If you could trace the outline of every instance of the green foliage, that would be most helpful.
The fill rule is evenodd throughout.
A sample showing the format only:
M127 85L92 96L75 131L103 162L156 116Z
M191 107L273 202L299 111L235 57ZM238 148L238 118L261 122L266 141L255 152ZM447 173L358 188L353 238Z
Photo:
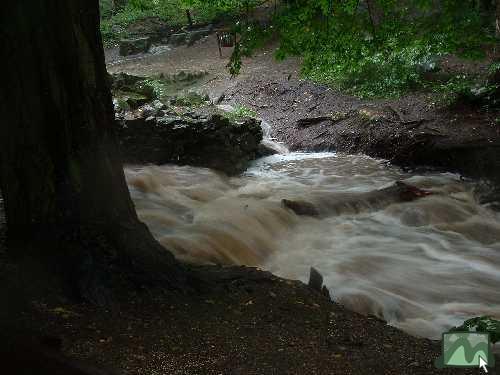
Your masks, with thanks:
M455 0L371 0L372 7L367 7L367 0L304 0L282 1L278 12L272 18L270 25L265 27L248 21L245 14L264 2L260 0L130 0L124 10L104 19L101 26L105 41L126 35L126 26L139 19L151 16L159 16L172 26L186 24L185 9L191 9L196 22L202 22L228 16L232 21L239 40L227 67L232 75L238 74L241 68L241 60L272 37L276 35L281 43L275 57L282 59L294 54L303 57L302 73L304 77L339 88L362 97L398 96L410 90L425 89L446 93L448 98L456 97L474 85L465 79L455 77L447 82L438 82L432 88L423 76L437 57L451 53L470 59L483 58L485 47L496 43L494 37L493 16L484 13L474 3ZM104 15L109 14L109 0L101 0L101 9Z
M468 58L484 58L484 46L495 43L490 21L475 7L470 4L452 0L414 0L403 3L393 0L381 0L371 1L376 5L379 21L375 22L364 1L356 0L296 0L284 3L279 12L274 18L271 26L260 33L240 27L237 31L241 37L241 44L235 51L228 66L232 75L239 72L242 56L248 55L273 33L279 37L280 45L275 57L282 59L290 55L303 56L302 74L307 78L334 86L363 97L397 96L411 90L428 86L421 77L435 57L451 53ZM441 91L448 89L451 97L459 90L459 82L454 81L439 87Z
M237 41L229 62L227 66L232 77L233 77L239 74L241 69L243 56L250 57L253 51L261 47L269 40L272 35L273 27L264 27L254 22L246 22L238 21L233 28L232 32L240 37L238 41Z
M210 100L208 95L193 91L189 91L182 94L171 99L170 103L175 106L179 107L183 107L196 108L207 104Z
M302 74L308 78L335 86L363 97L384 96L397 96L411 89L422 87L422 68L434 57L453 52L468 58L484 58L483 46L493 42L492 30L485 29L483 16L474 8L462 2L446 0L441 0L441 11L437 11L432 8L433 1L408 1L406 7L399 5L395 0L377 0L376 3L382 16L378 24L373 23L368 8L360 6L361 1L301 0L285 7L275 21L281 42L277 57L284 58L289 55L300 55L304 57Z
M112 0L100 0L100 4L99 2L100 8L100 13L102 18L108 18L112 16L113 12L113 4Z
M148 78L142 83L146 86L150 87L153 93L155 98L163 98L167 96L168 92L168 87L166 83L162 80L160 79Z
M241 105L236 105L231 111L227 112L223 112L223 115L227 118L232 122L233 122L246 118L250 117L255 119L257 115L256 112L249 108L245 106Z
M493 82L488 83L463 75L459 75L453 77L445 83L437 84L432 87L433 90L442 94L441 99L442 97L443 104L450 105L461 105L465 104L471 106L477 107L486 110L499 110L500 108L499 85Z
M489 333L491 342L494 343L500 342L500 321L494 319L488 316L482 316L480 317L476 317L465 321L461 326L453 328L449 331L459 331L463 332L465 331L474 332Z
M241 105L237 105L231 112L229 112L230 115L235 118L240 118L251 117L255 118L257 115L255 111L245 106Z

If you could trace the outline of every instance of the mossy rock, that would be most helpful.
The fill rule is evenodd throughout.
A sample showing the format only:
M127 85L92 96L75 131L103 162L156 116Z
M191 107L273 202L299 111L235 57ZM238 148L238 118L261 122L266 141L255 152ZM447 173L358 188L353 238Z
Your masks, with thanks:
M136 109L145 104L151 101L151 98L145 95L136 92L120 91L115 91L114 96L118 104L123 110Z
M121 56L127 56L142 53L147 53L151 46L151 41L149 37L140 37L142 38L124 39L120 40L119 52Z
M111 76L113 95L117 100L124 100L133 108L135 108L146 103L157 99L155 89L146 77L135 76L124 73L120 73Z
M125 163L142 164L147 164L151 163L161 165L167 163L205 167L217 170L233 175L243 172L252 160L259 156L259 146L263 136L259 121L249 118L239 121L232 121L221 114L215 106L206 106L184 114L170 112L151 118L123 119L117 123L118 135L122 149L127 151L123 153Z
M171 105L185 107L199 107L207 103L210 99L208 95L191 91L179 96L175 97L170 101Z

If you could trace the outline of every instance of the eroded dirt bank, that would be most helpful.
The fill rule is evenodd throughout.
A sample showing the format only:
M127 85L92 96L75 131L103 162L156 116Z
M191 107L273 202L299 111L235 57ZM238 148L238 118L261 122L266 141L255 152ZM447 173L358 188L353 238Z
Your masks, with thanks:
M273 135L290 146L292 150L318 151L333 150L355 153L359 152L386 159L403 166L432 166L459 172L472 177L488 177L500 183L498 172L500 160L500 129L493 114L478 111L465 105L447 108L436 105L431 96L413 95L397 100L361 101L341 94L325 87L293 79L286 79L266 81L257 77L248 77L234 88L229 89L226 95L232 101L242 103L253 108L273 125Z

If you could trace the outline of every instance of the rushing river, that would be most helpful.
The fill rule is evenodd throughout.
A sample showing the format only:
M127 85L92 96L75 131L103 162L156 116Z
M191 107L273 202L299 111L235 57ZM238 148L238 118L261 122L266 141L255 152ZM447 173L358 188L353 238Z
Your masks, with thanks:
M457 175L444 173L409 174L382 161L365 156L328 153L286 153L257 160L242 177L229 178L207 169L172 166L127 167L126 173L132 195L140 216L148 225L157 239L180 259L197 263L242 264L262 267L284 277L307 281L310 267L314 266L322 273L334 299L355 311L374 314L410 333L437 339L444 330L472 316L489 315L500 317L500 214L479 204L474 192L475 184L463 182ZM337 211L319 218L298 216L281 205L281 199L320 201L351 199L370 191L389 186L398 179L435 193L417 200L373 207L365 206Z

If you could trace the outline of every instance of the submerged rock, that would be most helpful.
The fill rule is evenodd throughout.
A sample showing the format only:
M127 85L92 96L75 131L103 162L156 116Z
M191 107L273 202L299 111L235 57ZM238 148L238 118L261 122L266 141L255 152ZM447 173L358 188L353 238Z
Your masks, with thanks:
M358 213L364 211L381 209L394 203L401 202L408 202L431 195L432 192L398 181L389 187L364 193L357 193L333 194L319 197L312 202L297 200L282 199L282 205L300 216L310 216L314 217L323 216Z
M251 118L246 118L231 120L212 108L208 107L200 109L193 113L182 115L177 115L160 111L161 115L157 117L152 117L150 111L137 111L135 116L129 115L118 121L118 134L123 152L123 158L126 163L143 164L151 163L156 164L162 164L171 163L211 168L233 175L243 172L247 167L249 162L257 157L260 143L262 139L262 131L258 120Z

